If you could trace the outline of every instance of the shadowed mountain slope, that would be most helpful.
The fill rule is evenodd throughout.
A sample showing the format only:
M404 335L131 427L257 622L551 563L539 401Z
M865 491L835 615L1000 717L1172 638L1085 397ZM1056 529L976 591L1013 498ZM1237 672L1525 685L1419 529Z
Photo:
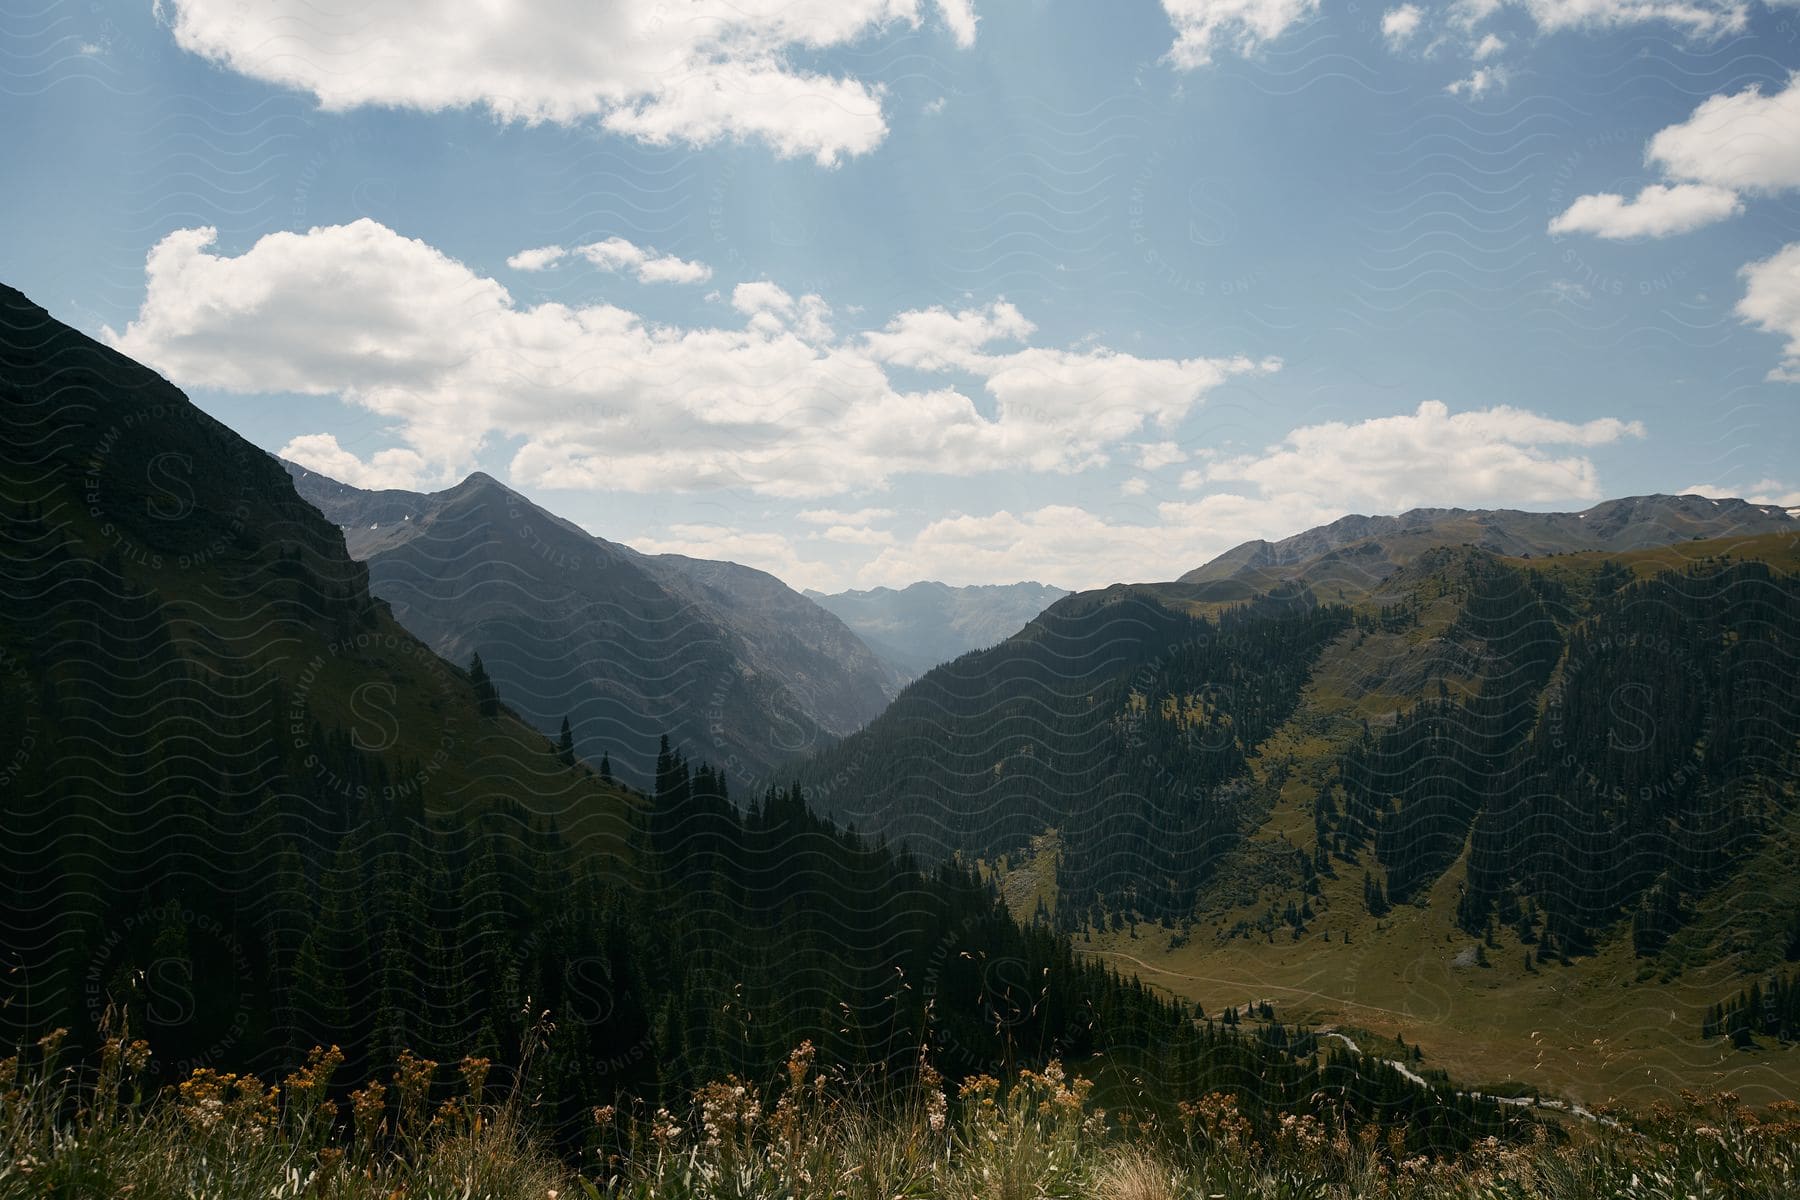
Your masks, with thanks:
M672 555L650 556L591 535L481 473L437 494L359 490L288 463L299 492L342 528L350 554L367 564L373 593L389 601L402 624L448 659L463 663L479 652L505 700L540 729L554 734L567 717L579 755L597 764L604 753L626 778L647 782L653 765L648 756L661 732L712 761L738 784L761 777L776 765L855 730L884 708L893 684L870 650L841 622L764 571Z
M541 836L628 884L633 798L557 757L551 745L403 629L368 591L366 569L347 555L339 532L298 496L278 462L207 416L160 376L55 321L17 292L0 287L0 499L6 547L0 558L0 941L0 1027L6 1039L61 1023L87 1039L111 1009L173 1060L232 1051L240 1062L284 1062L311 1032L308 1019L380 1010L390 1033L433 1027L468 1035L485 1014L436 1004L428 980L402 1001L357 969L372 942L352 946L348 916L357 911L370 938L393 922L419 927L413 896L363 882L364 860L341 857L359 845L373 874L404 861L421 873L459 870L473 829L511 846ZM429 833L443 821L459 831L443 844ZM346 1017L339 1040L348 1047L357 1022Z

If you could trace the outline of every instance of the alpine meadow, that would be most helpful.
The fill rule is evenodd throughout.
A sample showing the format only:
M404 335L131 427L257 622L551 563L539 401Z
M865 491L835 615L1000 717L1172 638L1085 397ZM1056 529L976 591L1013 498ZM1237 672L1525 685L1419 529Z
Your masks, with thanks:
M1800 1195L1800 199L1800 39L1782 0L1344 3L1340 0L733 0L376 0L337 9L288 0L0 4L0 728L0 1200L1501 1200L1776 1200Z

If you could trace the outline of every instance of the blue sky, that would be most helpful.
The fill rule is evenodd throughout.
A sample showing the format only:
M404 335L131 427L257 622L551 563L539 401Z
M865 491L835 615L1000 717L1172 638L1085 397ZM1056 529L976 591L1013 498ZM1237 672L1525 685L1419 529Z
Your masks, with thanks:
M156 366L248 439L354 483L436 489L481 468L608 539L752 563L802 586L1170 578L1249 536L1279 537L1337 515L1429 504L1565 508L1616 495L1701 488L1799 507L1800 247L1800 136L1800 8L1591 0L1381 6L1299 0L741 3L661 0L429 7L380 2L359 11L169 0L4 12L0 274L62 318Z

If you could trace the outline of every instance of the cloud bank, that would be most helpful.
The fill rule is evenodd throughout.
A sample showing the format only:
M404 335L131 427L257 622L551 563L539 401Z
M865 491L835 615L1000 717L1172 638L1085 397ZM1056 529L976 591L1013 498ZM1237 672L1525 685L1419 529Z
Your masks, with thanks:
M1117 444L1174 425L1231 376L1272 371L1278 363L1241 358L1145 358L1101 347L1029 346L1036 327L1004 300L956 312L941 308L897 314L879 331L839 336L829 305L817 295L793 296L768 280L740 284L731 295L742 328L659 325L616 305L517 304L504 286L424 243L366 219L346 225L267 235L236 256L215 253L212 228L177 230L151 250L141 310L123 331L105 330L110 343L183 384L248 394L334 395L389 420L405 452L354 465L337 444L298 438L287 451L328 473L405 488L455 479L473 466L478 449L492 436L522 440L509 469L519 484L647 492L737 489L768 496L817 497L874 490L908 473L970 475L999 470L1074 472L1105 464ZM927 378L925 386L902 386L889 373L896 366ZM972 396L946 376L953 371L980 383Z
M795 67L792 55L849 47L891 26L921 26L921 0L611 0L436 0L376 0L324 6L299 0L167 0L163 12L180 47L252 78L310 93L329 111L376 105L425 111L483 107L503 121L573 123L592 121L613 132L653 144L707 145L724 140L756 140L782 157L810 157L825 167L870 151L886 136L882 87L858 79ZM977 22L969 0L938 0L934 10L958 46L973 45Z

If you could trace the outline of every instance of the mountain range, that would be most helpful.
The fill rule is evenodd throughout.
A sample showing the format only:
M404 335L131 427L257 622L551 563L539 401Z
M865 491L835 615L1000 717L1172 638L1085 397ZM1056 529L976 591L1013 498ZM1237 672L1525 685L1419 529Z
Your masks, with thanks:
M1528 557L1584 551L1632 551L1688 540L1800 530L1800 511L1735 499L1687 495L1643 495L1611 500L1574 513L1419 508L1394 516L1351 515L1275 542L1258 539L1245 542L1180 577L1180 583L1243 582L1262 589L1286 580L1303 580L1315 586L1366 591L1429 548L1466 544L1502 556Z
M1526 1018L1557 1036L1628 1037L1638 1048L1560 1062L1554 1082L1597 1099L1647 1085L1644 1055L1683 1078L1708 1061L1773 1087L1778 1064L1722 1063L1700 1037L1703 1013L1737 977L1800 957L1800 760L1800 522L1780 507L1692 496L1650 496L1606 503L1579 515L1437 511L1350 519L1277 543L1250 543L1169 584L1120 585L1064 597L1007 641L928 671L867 728L808 762L798 778L823 811L931 857L984 861L1021 919L1037 919L1188 997L1213 1005L1275 987L1327 1021L1415 1011L1424 987L1445 1001L1404 1024L1488 1079L1518 1070ZM1615 1018L1618 986L1638 982L1682 1029L1675 1043Z
M896 685L889 672L842 622L768 573L731 563L643 553L600 538L545 510L482 472L436 494L360 490L288 463L297 491L342 529L349 553L368 567L372 592L390 603L399 622L445 658L465 664L478 652L504 699L536 727L554 735L567 718L577 755L639 782L649 781L659 734L704 755L740 785L768 777L778 765L854 731L882 711Z
M278 462L196 409L166 381L0 289L0 780L7 838L0 848L0 943L16 993L0 1010L8 1035L126 1012L182 1057L285 1064L307 1043L341 1040L370 1063L403 1047L500 1056L526 998L574 1014L548 1075L571 1120L618 1095L673 1095L703 1079L768 1068L803 1037L903 1066L927 1038L960 1074L1000 1069L1020 1047L1168 1072L1174 1092L1231 1077L1284 1080L1268 1102L1304 1106L1324 1079L1314 1042L1247 1042L1195 1018L1277 993L1320 1022L1404 1032L1470 1077L1597 1098L1670 1080L1738 1078L1780 1094L1791 1072L1705 1037L1706 1013L1800 952L1800 528L1782 508L1692 496L1639 496L1568 515L1440 510L1347 519L1280 542L1246 544L1178 580L1061 595L1008 636L1000 631L1048 590L919 588L828 597L925 659L951 648L943 623L968 647L905 686L847 623L767 574L731 564L634 552L559 518L481 473L442 493L365 492ZM1376 1071L1382 1104L1435 1105L1431 1091ZM1552 1061L1529 1060L1540 1027L1568 1044ZM721 1023L742 1004L758 1015L756 1034ZM1460 1099L1457 1122L1503 1119Z
M827 594L808 589L805 595L850 626L902 682L909 682L934 667L973 650L984 649L1006 639L1068 591L1035 582L954 587L933 581L922 581L900 589L882 587Z
M741 804L698 750L660 742L648 789L609 781L516 716L483 665L446 662L396 620L335 526L299 495L278 462L196 408L163 378L54 320L15 290L0 291L0 830L0 1040L42 1061L101 1063L103 1044L130 1047L145 1091L176 1090L211 1129L210 1085L265 1095L237 1073L287 1080L282 1095L353 1095L361 1122L394 1078L403 1120L426 1122L437 1064L460 1063L463 1076L530 1079L529 1123L574 1160L591 1161L602 1112L684 1103L709 1080L777 1078L792 1054L848 1066L873 1090L921 1080L928 1046L931 1087L1054 1060L1169 1097L1232 1086L1259 1120L1281 1111L1354 1111L1418 1152L1524 1130L1520 1114L1407 1082L1373 1060L1200 1021L1188 1006L1130 983L1047 930L1017 924L973 870L918 864L817 818L797 791L771 788ZM575 546L528 509L501 523L512 494L481 478L431 498L338 496L358 509L356 546L367 553L388 521L430 552L384 561L423 568L468 555L443 586L500 608L515 540L541 551ZM584 544L579 569L633 582L611 602L694 623L712 585L744 586L733 570L679 561L653 565ZM84 1157L50 1189L108 1195L137 1186ZM14 1173L37 1195L37 1158Z
M1457 811L1445 836L1416 863L1391 825L1390 805L1405 796L1396 767L1369 763L1403 751L1381 740L1448 733L1499 774L1479 782L1496 803L1542 786L1516 756L1545 731L1547 697L1597 686L1589 639L1627 636L1629 621L1652 624L1654 595L1668 612L1653 621L1687 657L1679 672L1604 650L1619 687L1646 687L1663 706L1685 689L1681 712L1660 722L1669 771L1686 762L1674 745L1787 761L1782 749L1697 728L1692 704L1738 713L1756 688L1729 675L1735 657L1789 653L1784 607L1796 588L1785 567L1800 526L1783 508L1699 497L1638 497L1567 515L1417 511L1393 518L1349 518L1278 543L1249 543L1166 585L1123 585L1063 598L1006 641L931 670L866 729L808 763L800 779L819 785L814 801L861 828L904 839L927 856L1004 856L1051 828L1065 835L1057 888L1063 902L1181 920L1233 839L1255 826L1269 799L1256 788L1257 760L1323 686L1361 720L1316 747L1334 783L1315 786L1357 807L1359 837L1391 850L1383 861L1390 890L1403 894L1441 874L1463 845L1482 804L1439 796L1450 768L1435 765L1416 784L1434 796L1416 811ZM1643 772L1606 758L1627 704L1617 702L1580 741L1596 777ZM1688 613L1686 595L1710 586L1723 590L1717 613ZM1763 581L1744 581L1746 555L1766 558ZM1587 912L1582 929L1607 926L1603 913ZM831 794L847 782L853 807ZM1778 721L1792 719L1776 695Z

